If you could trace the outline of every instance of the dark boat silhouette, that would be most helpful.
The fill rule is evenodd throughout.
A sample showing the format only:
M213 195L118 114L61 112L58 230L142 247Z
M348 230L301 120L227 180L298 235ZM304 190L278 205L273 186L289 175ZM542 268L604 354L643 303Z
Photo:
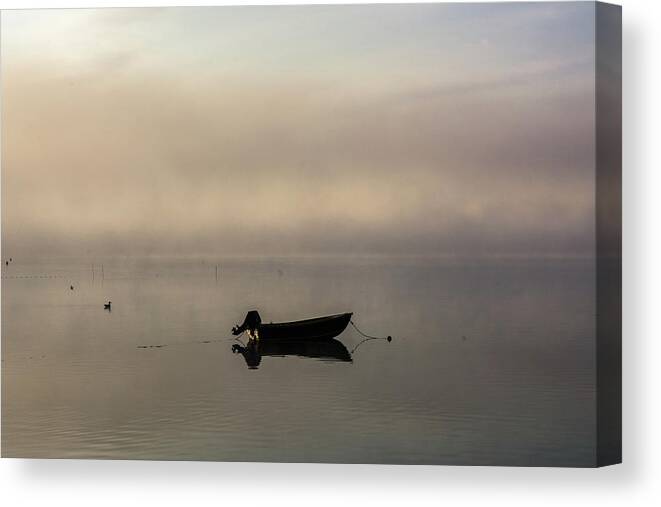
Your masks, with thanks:
M231 329L235 336L247 331L251 338L261 341L286 340L286 341L309 340L323 341L330 340L343 332L351 320L352 313L346 313L291 322L263 324L258 312L254 310L247 313L244 323Z
M322 361L343 362L352 362L352 356L341 341L332 339L312 340L249 340L245 346L237 344L232 345L232 352L242 355L248 367L255 370L261 362L262 357L277 357L294 356L317 359Z

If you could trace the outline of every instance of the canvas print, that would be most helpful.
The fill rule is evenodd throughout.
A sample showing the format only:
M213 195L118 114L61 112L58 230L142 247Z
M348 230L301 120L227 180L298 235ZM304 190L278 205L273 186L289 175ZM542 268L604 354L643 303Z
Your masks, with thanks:
M272 6L4 10L1 14L2 312L2 456L6 458L64 458L592 467L620 462L621 39L620 7L592 2Z

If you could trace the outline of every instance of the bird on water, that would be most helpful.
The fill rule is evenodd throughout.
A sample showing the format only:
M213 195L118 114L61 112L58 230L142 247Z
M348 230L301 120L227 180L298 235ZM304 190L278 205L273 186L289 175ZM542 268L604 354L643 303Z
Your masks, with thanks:
M108 301L108 303L104 303L104 309L111 310L111 301Z

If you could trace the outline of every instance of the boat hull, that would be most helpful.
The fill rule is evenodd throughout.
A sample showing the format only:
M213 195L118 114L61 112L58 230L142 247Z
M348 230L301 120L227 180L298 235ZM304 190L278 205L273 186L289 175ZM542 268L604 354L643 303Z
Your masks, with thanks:
M351 319L353 313L345 313L330 316L285 323L261 324L258 328L258 340L329 340L339 335L345 330Z

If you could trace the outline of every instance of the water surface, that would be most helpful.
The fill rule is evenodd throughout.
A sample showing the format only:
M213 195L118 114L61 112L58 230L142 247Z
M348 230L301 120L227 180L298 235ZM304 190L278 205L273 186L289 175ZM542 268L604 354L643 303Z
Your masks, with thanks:
M366 259L303 259L118 258L106 259L16 260L2 270L2 455L17 457L161 459L430 464L592 465L595 453L594 270L591 261L546 259L467 261L374 258ZM347 361L289 355L263 357L257 369L250 369L240 354L233 354L229 330L251 309L258 309L265 321L282 321L352 311L357 325L368 334L393 337L393 341L374 340L363 343ZM350 351L364 339L351 326L337 339ZM102 308L106 300L113 301L111 313Z

